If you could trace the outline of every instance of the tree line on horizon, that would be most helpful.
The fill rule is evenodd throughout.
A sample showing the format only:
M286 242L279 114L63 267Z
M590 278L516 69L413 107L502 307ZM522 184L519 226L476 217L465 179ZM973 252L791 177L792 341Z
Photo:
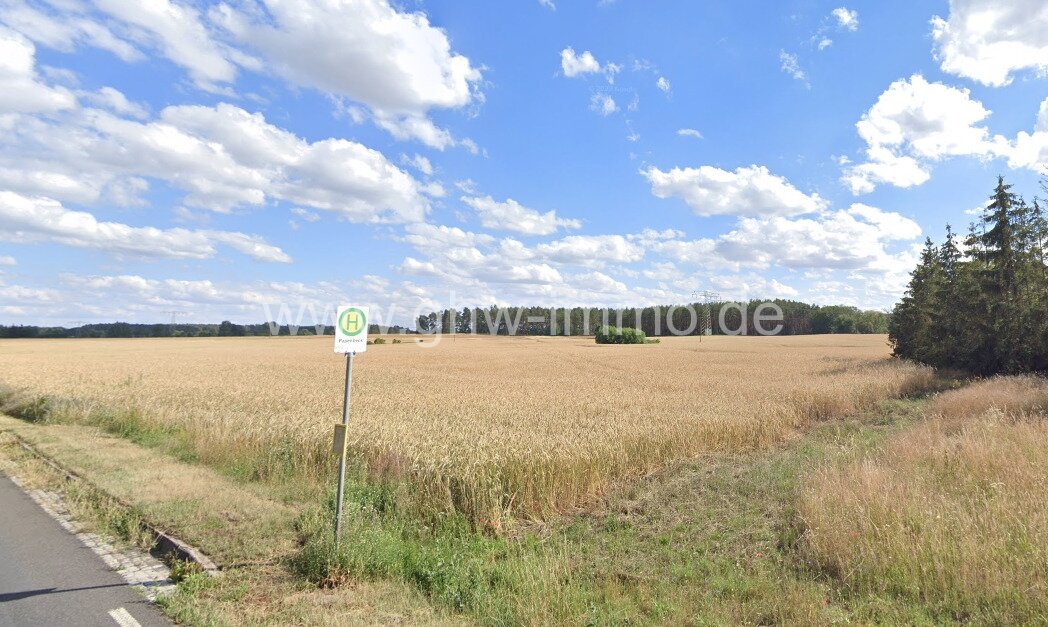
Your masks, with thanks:
M1028 205L1000 176L989 203L962 239L947 225L945 241L937 247L929 237L913 272L906 294L893 310L888 328L895 355L941 368L953 368L984 376L1001 373L1048 372L1048 220L1038 198ZM1048 183L1042 181L1041 187L1048 193Z
M448 309L419 316L415 330L398 325L389 326L369 325L370 334L453 333L471 333L499 335L550 335L555 322L556 334L592 335L606 322L614 326L636 328L650 336L673 335L666 322L669 311L674 308L673 326L683 331L695 320L695 325L686 335L702 335L708 323L713 322L713 334L723 334L718 323L721 310L725 309L725 328L738 329L743 319L733 302L706 303L677 306L660 306L631 309L594 308L561 308L551 317L552 308L536 307L513 307L465 308L461 311ZM218 324L192 323L133 323L121 322L89 324L73 327L24 325L0 325L0 338L132 338L273 336L334 334L333 326L317 327L313 325L292 326L270 322L254 324L240 324L224 321ZM752 322L752 314L758 305L768 302L777 304L783 311L781 335L844 333L887 333L888 313L842 305L821 306L790 300L776 299L771 301L755 300L743 304L747 313L746 327L742 334L756 335ZM768 321L764 326L770 329L779 323Z
M421 333L470 333L500 335L595 335L600 326L638 329L648 336L687 335L703 335L712 322L711 334L757 335L752 316L757 307L766 303L775 303L783 312L781 335L845 333L880 334L887 333L888 313L842 305L820 306L792 300L774 299L738 303L727 301L681 305L664 305L622 309L606 308L501 307L449 309L418 316L415 328ZM769 320L763 324L766 329L774 328L778 323ZM719 323L723 310L724 326ZM739 304L744 308L745 316L739 310ZM769 315L773 312L769 309L762 313Z
M250 324L240 324L224 321L218 324L194 323L166 324L162 323L135 323L119 322L90 324L73 327L56 327L29 325L0 326L0 338L119 338L214 337L317 335L334 335L334 327L330 325L321 328L314 325L290 325L273 322ZM369 333L413 333L410 329L396 325L391 326L369 325Z

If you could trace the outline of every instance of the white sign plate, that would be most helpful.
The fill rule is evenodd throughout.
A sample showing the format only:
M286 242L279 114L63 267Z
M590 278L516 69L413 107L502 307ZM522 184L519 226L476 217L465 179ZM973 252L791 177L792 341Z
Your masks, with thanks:
M338 307L335 322L335 343L334 352L339 353L361 353L366 351L369 320L369 311L368 307L346 305Z

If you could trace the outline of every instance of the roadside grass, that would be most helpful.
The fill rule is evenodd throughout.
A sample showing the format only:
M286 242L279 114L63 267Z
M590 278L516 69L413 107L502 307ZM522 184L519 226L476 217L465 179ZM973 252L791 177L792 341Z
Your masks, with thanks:
M806 527L801 548L819 568L857 596L888 596L925 607L936 622L968 622L978 624L1048 624L1048 380L1031 377L989 379L939 396L929 404L929 418L894 435L878 450L836 463L827 463L810 477L800 499L800 516Z
M139 522L144 519L197 546L222 567L221 575L214 578L177 565L179 583L174 593L158 602L167 614L179 622L202 625L275 624L445 624L462 622L460 618L433 608L412 586L397 582L360 582L341 590L321 590L305 581L288 567L298 550L294 526L300 510L268 496L269 486L234 480L200 464L188 464L88 425L30 423L0 414L0 470L21 477L29 486L61 491L75 518L93 529L135 543L148 544ZM69 482L63 474L26 452L6 431L24 438L37 449L92 483ZM129 509L119 501L134 504Z
M930 623L934 618L918 603L888 594L856 594L808 563L799 548L803 531L795 508L807 474L824 462L873 450L892 434L921 419L925 399L886 401L856 417L820 424L788 444L766 451L735 454L709 454L670 465L659 472L615 490L595 510L524 530L516 537L485 536L472 531L466 520L451 518L426 522L398 513L380 487L348 491L343 537L337 552L332 545L331 504L304 514L297 524L305 545L293 563L298 572L319 586L338 586L351 581L389 579L410 583L436 603L462 611L482 624L826 624L834 622Z
M120 544L148 550L154 545L152 535L144 524L144 516L138 508L122 506L110 495L83 482L70 482L61 474L18 445L17 440L9 434L0 431L0 470L19 477L23 484L31 488L61 493L64 505L75 520L86 522L91 531L105 535Z

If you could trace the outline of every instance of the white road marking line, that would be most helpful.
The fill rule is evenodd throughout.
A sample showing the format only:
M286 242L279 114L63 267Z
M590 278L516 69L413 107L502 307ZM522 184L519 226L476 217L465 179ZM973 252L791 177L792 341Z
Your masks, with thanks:
M110 611L108 613L113 620L121 627L141 627L140 623L124 608L121 607Z

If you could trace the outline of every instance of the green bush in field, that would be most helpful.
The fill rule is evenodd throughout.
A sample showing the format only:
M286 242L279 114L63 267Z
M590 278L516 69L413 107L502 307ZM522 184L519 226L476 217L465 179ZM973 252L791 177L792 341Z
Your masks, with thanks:
M643 344L647 343L646 336L642 331L631 328L622 328L607 326L603 326L598 328L596 335L596 342L599 344Z

